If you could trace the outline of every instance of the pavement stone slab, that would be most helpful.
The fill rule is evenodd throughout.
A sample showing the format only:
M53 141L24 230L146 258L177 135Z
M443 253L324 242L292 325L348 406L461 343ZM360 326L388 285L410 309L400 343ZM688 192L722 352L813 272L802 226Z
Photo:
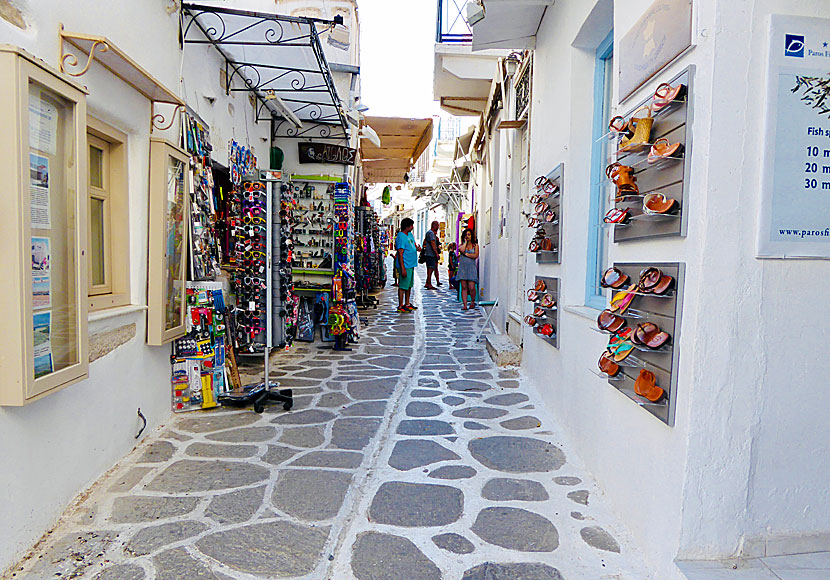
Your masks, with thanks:
M258 447L251 445L232 445L195 442L187 446L185 450L185 454L192 457L215 458L244 458L253 457L258 451Z
M432 537L431 539L436 546L443 550L457 554L467 554L472 553L475 549L475 545L462 535L455 533L444 533Z
M137 556L147 555L173 543L195 536L209 528L205 523L189 520L184 520L143 528L128 541L124 548L127 553Z
M456 521L462 516L464 504L464 494L460 489L446 485L399 482L387 482L382 485L373 498L369 511L372 521L382 524L405 527L427 527L447 525Z
M450 423L438 420L422 419L401 420L396 433L403 435L424 436L445 435L454 434L455 430Z
M500 422L501 426L510 430L526 430L541 427L541 423L540 419L534 416L523 416L510 419Z
M404 471L438 462L449 460L457 460L461 457L433 440L406 439L396 442L389 460L389 465L398 470Z
M333 446L341 449L354 450L360 450L367 446L372 438L376 434L382 420L375 418L342 418L335 421L333 426L331 442Z
M174 426L178 429L192 433L205 433L219 431L237 427L246 426L259 421L260 416L251 412L239 412L235 413L221 412L214 412L207 414L200 413L195 416L177 420Z
M511 563L501 564L488 562L467 570L462 577L462 580L565 580L557 569L542 563Z
M163 463L169 460L175 452L176 448L173 444L168 441L156 441L147 445L147 446L138 461L140 463Z
M580 529L580 534L583 540L589 545L600 550L618 553L620 553L620 546L612 535L599 526L591 526Z
M552 522L545 517L533 512L524 509L508 507L489 507L480 511L471 529L478 536L487 543L513 550L525 552L549 552L555 550L559 545L559 538L558 531Z
M316 426L307 426L303 427L297 427L285 429L279 438L278 442L297 447L312 448L322 445L325 441L325 435L322 427Z
M469 408L459 409L452 412L453 417L477 419L493 419L502 417L508 414L507 410L488 407L471 407Z
M189 554L184 548L176 548L156 555L153 559L153 563L156 570L156 580L231 580L228 576L212 570Z
M501 406L510 406L525 402L529 400L529 397L523 393L508 393L494 396L484 399L484 403Z
M342 505L352 477L349 473L339 471L302 469L304 470L286 470L281 472L275 485L271 500L274 506L285 513L305 521L317 521L330 519L337 515Z
M285 413L271 420L272 423L282 425L301 425L325 423L333 419L337 416L331 411L319 409L308 409L303 411Z
M114 523L124 524L129 523L151 522L156 520L187 515L195 509L199 499L195 497L164 497L132 495L115 498L109 520Z
M288 460L298 453L297 450L278 445L269 445L266 452L263 456L261 461L274 465L278 465Z
M440 415L443 411L440 405L431 402L423 401L411 401L406 407L405 413L409 417L434 417Z
M443 394L442 391L433 389L413 389L410 394L412 397L425 398L431 398L440 396Z
M358 537L352 548L351 566L355 576L359 580L441 580L443 577L439 568L410 540L396 535L373 532L365 532Z
M347 469L354 469L360 466L364 456L360 453L348 451L313 451L313 452L305 454L290 462L289 466L340 468Z
M277 431L275 427L267 426L259 426L255 427L249 427L234 429L235 430L208 434L205 438L212 441L231 443L249 443L271 441L276 435Z
M432 478L449 480L468 479L474 477L478 472L472 467L465 465L446 465L437 468L429 472L428 477Z
M364 401L351 404L339 413L344 416L358 416L381 417L383 416L386 410L387 404L385 401Z
M245 486L266 481L269 476L269 471L263 467L243 462L220 460L207 461L195 460L178 460L165 469L144 487L149 491L158 491L168 493L176 493L221 490Z
M474 440L468 442L468 448L475 459L487 467L499 471L515 473L545 472L561 468L565 463L565 455L559 448L548 442L534 438L510 436L493 436Z
M493 501L545 501L549 499L549 494L541 483L533 480L509 478L495 478L489 480L482 489L482 496L486 499Z
M263 502L265 486L250 488L214 496L207 507L205 512L206 516L221 524L241 523L250 520L255 514Z
M92 580L143 580L145 577L145 570L139 566L130 564L117 564L106 568L94 576Z

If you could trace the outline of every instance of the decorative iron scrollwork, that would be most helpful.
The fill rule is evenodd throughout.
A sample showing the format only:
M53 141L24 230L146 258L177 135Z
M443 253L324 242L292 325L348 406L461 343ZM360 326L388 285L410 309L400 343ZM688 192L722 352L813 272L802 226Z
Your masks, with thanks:
M162 131L170 129L175 121L176 115L185 108L183 105L177 105L170 114L170 121L167 123L165 116L161 113L155 113L155 105L153 108L153 115L151 119L151 133L155 129Z
M530 62L524 69L521 76L517 80L515 86L515 108L517 120L525 113L530 101L530 95L532 72L532 62Z
M84 67L79 72L72 72L67 70L67 66L74 68L78 66L78 59L73 53L67 52L61 56L60 65L61 72L73 77L79 77L85 74L91 66L95 53L96 49L102 53L108 51L110 47L106 42L99 40L93 41L93 43L88 54L88 59Z

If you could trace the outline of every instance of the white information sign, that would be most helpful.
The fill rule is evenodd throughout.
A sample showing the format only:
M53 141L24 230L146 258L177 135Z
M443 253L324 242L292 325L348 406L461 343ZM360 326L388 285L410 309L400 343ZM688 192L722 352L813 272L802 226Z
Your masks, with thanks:
M760 258L830 258L830 20L826 19L772 15L770 22L766 125L757 253Z

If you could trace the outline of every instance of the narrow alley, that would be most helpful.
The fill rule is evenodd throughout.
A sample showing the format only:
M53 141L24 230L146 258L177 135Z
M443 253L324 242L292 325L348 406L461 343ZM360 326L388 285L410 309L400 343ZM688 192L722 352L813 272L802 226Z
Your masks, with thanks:
M380 293L381 307L362 314L364 331L351 353L322 352L316 345L300 345L272 357L279 362L271 376L295 391L295 408L288 413L276 404L260 415L248 410L216 410L176 416L99 481L81 501L70 508L57 528L10 577L28 579L165 580L285 578L381 580L496 579L543 580L601 578L640 580L650 577L638 565L640 558L603 505L597 489L568 449L529 385L514 368L497 368L475 336L483 321L480 312L462 312L451 291L419 292L420 309L412 315L393 312L394 287Z

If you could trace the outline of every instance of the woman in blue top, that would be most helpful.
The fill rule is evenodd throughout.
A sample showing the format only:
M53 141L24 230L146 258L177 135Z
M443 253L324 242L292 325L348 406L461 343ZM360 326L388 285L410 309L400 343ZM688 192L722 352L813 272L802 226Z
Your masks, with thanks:
M394 266L398 269L399 277L398 297L399 301L398 312L410 312L416 309L410 302L410 296L414 281L414 271L417 265L420 248L415 241L412 231L414 227L414 220L405 217L401 222L400 230L396 237L395 246L397 253Z

